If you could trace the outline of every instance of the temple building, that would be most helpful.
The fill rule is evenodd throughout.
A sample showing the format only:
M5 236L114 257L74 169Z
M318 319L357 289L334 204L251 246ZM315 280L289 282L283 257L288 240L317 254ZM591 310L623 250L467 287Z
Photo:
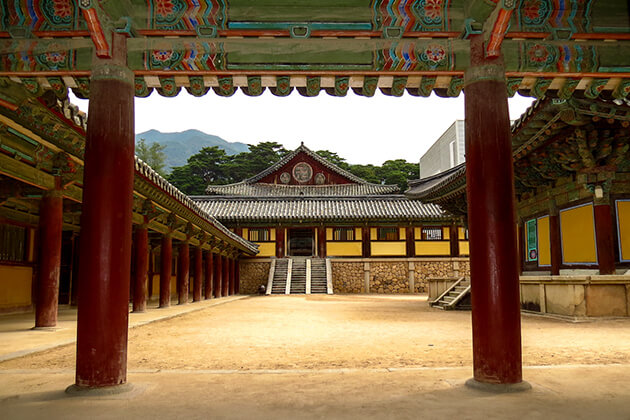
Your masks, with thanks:
M35 100L30 100L26 91L19 84L2 79L3 95L10 95L17 104L15 108L0 105L0 313L35 310L35 327L51 328L56 326L58 304L77 304L77 277L81 266L80 250L87 239L82 224L84 189L84 154L87 116L65 99L60 99L51 90ZM135 157L133 164L133 188L131 216L133 224L133 261L127 276L131 275L133 311L144 311L148 300L152 299L162 307L169 306L173 296L179 303L237 293L237 262L241 255L255 255L258 251L256 246L233 233L139 159ZM129 283L122 289L129 293Z
M190 197L202 208L245 239L258 244L260 253L241 262L243 290L252 292L263 283L269 291L284 292L273 281L275 265L281 265L284 274L286 264L308 266L319 263L318 259L327 258L329 283L327 290L348 293L405 293L426 292L429 277L452 277L466 274L468 243L461 219L444 212L436 205L409 199L399 193L399 186L370 183L331 163L302 144L275 164L251 178L230 185L208 185L206 196ZM287 292L310 293L309 288L285 287ZM295 275L283 275L282 281L294 279Z
M627 102L573 97L566 99L546 97L537 101L512 126L512 150L515 178L521 305L523 309L572 316L630 316L630 107ZM426 203L434 203L455 216L468 217L466 167L465 163L442 173L412 182L406 195Z

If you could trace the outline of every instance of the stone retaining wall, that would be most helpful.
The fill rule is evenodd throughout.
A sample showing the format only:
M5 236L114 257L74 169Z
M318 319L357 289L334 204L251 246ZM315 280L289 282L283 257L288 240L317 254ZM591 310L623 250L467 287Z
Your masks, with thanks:
M392 294L425 293L429 291L428 278L440 277L469 276L469 267L468 258L458 258L331 258L333 287L334 293L373 293Z
M365 293L364 278L364 263L360 262L338 262L331 260L332 275L333 281L333 292L336 293L348 294L353 293Z
M407 262L376 262L370 264L370 293L391 294L409 293L409 288L408 273L409 271Z
M270 260L263 261L247 260L239 260L240 278L240 294L257 294L260 285L267 285L270 267L271 263Z

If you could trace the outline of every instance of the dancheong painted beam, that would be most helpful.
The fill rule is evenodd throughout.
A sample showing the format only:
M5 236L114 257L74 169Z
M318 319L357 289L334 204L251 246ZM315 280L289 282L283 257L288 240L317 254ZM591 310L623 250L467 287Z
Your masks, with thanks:
M405 92L418 96L459 96L463 86L463 75L470 61L468 37L483 30L487 39L487 55L503 53L510 97L516 92L540 98L546 91L581 92L623 99L630 91L630 27L627 2L598 0L572 1L548 0L415 0L348 0L319 2L315 5L299 5L287 0L205 0L198 3L181 0L82 1L82 10L74 0L18 0L0 5L0 74L22 81L34 94L43 89L64 90L71 87L78 96L88 97L92 51L107 57L112 31L128 35L128 65L135 75L135 95L143 98L155 90L161 95L174 96L184 89L196 96L204 95L211 90L222 96L231 96L238 87L247 95L258 96L267 88L276 96L286 96L295 89L305 96L316 96L323 90L332 95L344 97L350 89L359 95L372 96L377 88L388 95L399 96Z

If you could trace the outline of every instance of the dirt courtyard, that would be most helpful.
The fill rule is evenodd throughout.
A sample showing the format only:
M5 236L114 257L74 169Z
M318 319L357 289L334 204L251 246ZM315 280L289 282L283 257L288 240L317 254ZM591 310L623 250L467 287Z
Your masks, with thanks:
M286 296L250 297L133 329L129 331L128 370L229 370L248 371L259 370L408 368L433 367L472 367L472 346L470 312L448 312L428 307L425 296L352 296L346 295L312 296ZM525 366L630 364L630 319L606 319L575 323L525 314L522 321L523 362ZM0 363L0 369L74 369L76 345L72 344L45 352Z

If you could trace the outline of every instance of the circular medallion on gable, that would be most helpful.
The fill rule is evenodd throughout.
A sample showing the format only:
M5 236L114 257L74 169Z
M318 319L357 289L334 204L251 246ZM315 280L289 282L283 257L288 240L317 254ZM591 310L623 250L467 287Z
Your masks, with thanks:
M313 173L312 167L308 163L304 162L300 162L294 166L292 171L294 179L300 183L305 183L311 180Z
M317 173L315 176L315 184L319 185L323 185L325 182L325 175L322 173Z
M280 176L280 182L284 184L288 184L289 183L291 179L291 175L287 172L283 172Z

